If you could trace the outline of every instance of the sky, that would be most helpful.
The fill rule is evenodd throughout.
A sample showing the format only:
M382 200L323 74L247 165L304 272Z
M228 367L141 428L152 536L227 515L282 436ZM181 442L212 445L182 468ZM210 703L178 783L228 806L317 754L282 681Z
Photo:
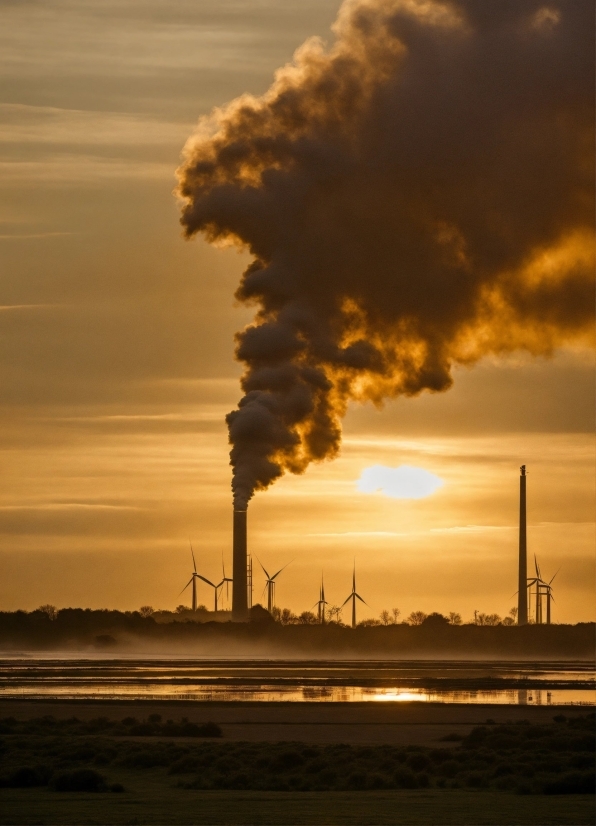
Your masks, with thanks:
M226 416L240 400L242 366L234 358L235 334L251 322L256 310L233 297L253 256L246 247L210 245L200 233L186 241L174 192L182 150L199 118L243 94L263 95L299 46L313 34L330 41L339 0L177 0L18 0L0 0L0 330L2 486L0 492L0 610L33 609L41 604L134 609L144 604L173 609L190 574L190 538L202 574L218 578L223 561L231 569L231 474ZM515 604L519 465L528 466L528 546L547 578L557 573L553 619L562 622L596 620L594 538L594 360L586 342L574 339L533 355L522 349L488 353L452 368L453 384L447 391L360 401L348 398L337 458L311 463L301 475L286 474L252 499L249 510L249 548L268 570L292 562L279 578L276 600L298 612L313 607L324 571L327 600L340 605L348 595L355 561L362 619L388 609L458 612L467 620L476 610L504 615ZM366 468L410 466L437 476L444 483L422 498L401 498L364 490L357 484ZM255 575L255 601L262 599L263 578ZM211 604L211 591L206 585L198 600Z

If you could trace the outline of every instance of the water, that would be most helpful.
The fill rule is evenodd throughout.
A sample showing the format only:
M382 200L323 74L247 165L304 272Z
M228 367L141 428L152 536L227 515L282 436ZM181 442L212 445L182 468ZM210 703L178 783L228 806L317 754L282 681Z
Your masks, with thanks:
M291 702L397 702L541 705L596 705L596 686L593 667L584 663L522 663L339 661L334 662L265 660L120 659L58 659L47 658L15 658L0 660L0 698L61 699L143 699L210 701Z

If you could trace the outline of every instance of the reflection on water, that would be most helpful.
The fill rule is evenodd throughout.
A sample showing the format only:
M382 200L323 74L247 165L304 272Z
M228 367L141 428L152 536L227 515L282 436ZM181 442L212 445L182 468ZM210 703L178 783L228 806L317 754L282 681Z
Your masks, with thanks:
M596 705L596 691L593 668L583 663L521 664L517 663L347 662L226 661L170 660L14 659L0 661L0 697L51 699L162 699L205 701L296 702L403 702L477 704L556 705Z
M404 687L368 688L357 686L328 686L282 687L275 685L264 685L258 688L238 686L234 687L222 686L180 687L168 685L151 684L132 686L96 683L83 685L35 685L4 687L0 690L0 697L39 699L143 699L166 700L275 702L409 702L477 704L562 705L596 705L596 690L591 689L517 690L433 690Z

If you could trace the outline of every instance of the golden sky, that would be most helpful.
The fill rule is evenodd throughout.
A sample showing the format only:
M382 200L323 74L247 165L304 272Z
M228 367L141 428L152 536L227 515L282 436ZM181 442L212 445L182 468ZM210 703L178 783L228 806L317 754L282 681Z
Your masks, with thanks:
M230 570L231 493L225 415L239 402L241 366L234 360L234 334L252 320L255 310L238 305L233 295L251 258L248 253L210 247L201 236L184 242L173 190L182 148L200 116L244 93L265 94L276 71L310 35L328 36L340 2L299 0L60 0L0 2L1 143L0 148L0 272L2 487L0 494L0 609L33 608L42 603L132 609L144 604L173 608L189 575L189 536L206 577L220 575L222 553ZM453 387L446 392L388 401L382 409L352 401L344 420L341 453L335 461L310 465L303 476L287 475L252 500L249 512L249 547L269 569L294 561L279 579L277 602L302 611L315 603L322 568L329 602L342 603L351 588L351 566L356 558L359 591L369 604L360 616L377 615L382 609L460 611L466 619L476 610L505 614L515 602L518 465L528 465L529 548L549 578L561 566L555 585L555 621L594 620L594 366L591 352L577 343L537 357L522 352L486 356L471 367L455 367ZM358 492L356 482L364 468L377 464L418 466L443 478L444 486L425 499L406 500ZM255 600L261 597L262 578L256 577ZM208 588L198 598L211 604Z

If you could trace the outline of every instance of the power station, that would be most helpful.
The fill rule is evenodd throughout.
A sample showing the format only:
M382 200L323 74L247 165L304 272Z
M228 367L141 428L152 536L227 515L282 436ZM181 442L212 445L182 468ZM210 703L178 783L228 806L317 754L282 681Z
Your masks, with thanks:
M252 557L248 556L247 539L247 508L233 507L233 534L232 545L233 565L232 578L227 577L222 563L223 579L217 583L198 573L193 550L191 544L191 555L193 567L190 580L182 591L192 585L192 611L197 611L197 580L203 581L214 589L214 613L218 612L220 591L232 582L232 608L231 617L233 622L248 622L252 606L253 582ZM551 605L554 601L552 583L558 572L547 582L542 577L537 559L534 553L535 576L528 578L527 565L527 475L526 464L520 467L519 488L518 590L517 625L551 624ZM266 576L267 608L271 614L275 606L275 591L276 579L287 565L271 576L258 560ZM339 610L351 601L351 626L356 627L356 600L367 604L356 590L356 574L354 565L351 591ZM319 598L315 605L318 609L318 620L322 625L326 623L325 608L327 604L322 579ZM533 615L530 619L531 608Z

